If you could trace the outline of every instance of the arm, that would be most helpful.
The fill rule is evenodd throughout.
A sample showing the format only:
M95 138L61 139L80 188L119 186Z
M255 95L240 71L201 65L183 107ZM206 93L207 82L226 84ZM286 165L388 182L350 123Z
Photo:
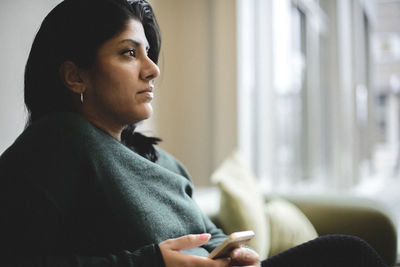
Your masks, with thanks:
M159 247L156 245L150 245L134 251L125 250L118 253L101 256L79 256L81 255L57 256L33 255L28 253L22 252L12 255L6 255L2 256L5 266L15 267L53 266L76 267L106 267L110 266L117 267L131 267L144 266L159 267L164 265L161 253Z
M206 232L210 234L211 234L211 238L208 243L203 246L208 252L210 252L214 249L226 239L227 237L223 232L223 231L215 226L215 225L206 215L202 214L204 224L206 228Z
M65 211L59 208L60 205L52 201L36 188L27 186L27 181L15 182L18 180L13 178L13 182L3 183L0 194L0 209L2 213L0 223L0 244L2 248L0 254L2 265L13 267L18 266L28 267L32 266L59 266L72 267L77 266L81 267L108 266L124 267L145 266L163 266L163 259L158 244L152 244L136 249L125 249L111 253L94 253L76 252L80 250L73 247L81 246L79 239L70 238L72 232L65 216Z
M195 267L226 267L230 266L230 259L220 259L214 260L203 257L196 256L180 253L180 250L193 248L199 246L208 241L210 236L206 234L201 235L189 235L174 239L170 239L162 242L158 245L150 245L135 251L123 251L117 254L111 254L107 256L92 257L86 256L79 256L77 255L60 257L54 256L41 256L37 255L29 256L24 256L20 255L13 257L5 257L3 263L9 267L24 267L47 266L80 267L135 267L139 266L154 267L176 267L180 266Z
M193 184L189 173L182 163L177 160L167 152L157 147L156 148L159 154L159 158L157 162L159 165L165 168L186 178L190 183L190 190L185 191L193 200ZM211 234L211 237L207 244L206 244L201 247L205 248L209 252L219 245L222 241L226 239L226 236L221 229L220 229L205 215L197 204L195 200L194 201L195 208L197 208L201 214L205 232Z

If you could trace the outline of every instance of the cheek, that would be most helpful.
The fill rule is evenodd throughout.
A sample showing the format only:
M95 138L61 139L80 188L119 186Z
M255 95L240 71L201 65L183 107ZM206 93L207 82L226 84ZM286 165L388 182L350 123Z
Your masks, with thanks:
M105 81L108 85L113 87L114 89L125 90L134 90L137 85L138 80L136 78L136 74L134 70L135 69L130 68L127 66L122 66L124 67L119 66L119 67L112 68L111 70L107 70L103 71L103 76Z
M134 95L135 82L131 75L122 71L117 71L105 71L99 74L99 78L98 78L94 87L95 90L101 91L102 94L106 94L108 97L115 98L128 98Z
M108 68L98 72L98 79L97 86L102 86L114 87L119 87L125 82L123 81L127 78L120 72L122 71L117 71L116 69L112 69Z
M91 90L96 102L100 105L117 110L125 109L129 106L137 104L136 93L140 89L138 83L139 83L137 70L135 70L135 66L131 64L124 64L118 61L117 63L108 61L109 62L103 62L98 64L96 69L92 72L93 74L91 78Z

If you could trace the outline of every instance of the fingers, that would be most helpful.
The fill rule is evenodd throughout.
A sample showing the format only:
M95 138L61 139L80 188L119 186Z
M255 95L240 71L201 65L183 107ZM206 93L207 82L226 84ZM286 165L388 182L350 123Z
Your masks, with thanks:
M160 246L165 247L169 249L178 251L181 250L185 250L198 247L203 245L208 242L211 237L211 235L207 233L204 234L188 235L173 239L171 239L164 241L159 244Z
M204 257L197 256L185 254L175 250L170 250L164 247L160 248L164 261L165 267L183 267L181 266L190 267L230 267L230 259L222 259L214 260Z
M226 258L222 258L218 259L215 260L204 257L192 256L190 257L193 257L191 263L194 265L192 266L201 267L228 267L232 266L229 264L231 263L230 259Z
M219 267L227 267L232 265L230 265L231 261L230 258L223 258L214 260L209 259L214 262L215 262L216 266Z
M231 253L230 257L231 257L233 267L234 266L260 266L260 262L259 255L254 251L248 248L241 247L241 248L234 249Z

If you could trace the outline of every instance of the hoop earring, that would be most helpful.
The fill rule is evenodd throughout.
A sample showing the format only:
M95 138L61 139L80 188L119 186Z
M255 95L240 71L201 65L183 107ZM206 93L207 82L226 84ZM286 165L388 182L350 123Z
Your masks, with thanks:
M80 95L80 100L83 105L84 100L83 93L82 91Z

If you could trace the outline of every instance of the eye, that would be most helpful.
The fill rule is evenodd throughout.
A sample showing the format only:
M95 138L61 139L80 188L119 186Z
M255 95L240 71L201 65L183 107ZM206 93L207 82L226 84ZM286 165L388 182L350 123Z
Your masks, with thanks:
M131 57L136 57L136 50L132 49L130 49L122 53L125 54L126 54Z
M128 51L130 56L135 57L136 57L136 51L134 50L130 50Z

